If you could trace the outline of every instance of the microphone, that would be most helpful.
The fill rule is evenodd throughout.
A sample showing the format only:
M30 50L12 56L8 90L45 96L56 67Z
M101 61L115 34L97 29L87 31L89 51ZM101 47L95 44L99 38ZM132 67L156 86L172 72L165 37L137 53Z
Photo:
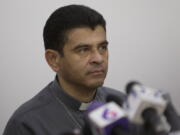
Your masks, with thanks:
M110 94L110 95L107 96L106 101L107 102L114 102L119 105L119 106L123 108L124 99L118 97L118 96Z
M92 111L102 106L104 104L100 102L92 102L90 106L88 108L85 114L84 119L84 126L81 131L81 135L93 135L93 132L92 132L90 123L88 118L88 114Z
M161 117L160 117L163 113L166 107L167 102L163 99L161 91L147 87L145 87L138 82L135 81L129 82L126 87L126 92L128 95L128 97L126 103L125 102L124 107L128 114L129 119L134 123L142 125L143 123L145 128L145 129L153 132L154 133L161 134L165 134L167 133L167 129L165 128L164 124L161 120Z
M110 102L102 105L98 105L100 106L98 108L97 105L96 105L95 109L91 110L92 109L90 108L94 108L94 104L90 105L89 110L88 108L87 118L86 118L89 123L93 135L130 135L129 130L129 122L126 114L124 110L121 108L114 102ZM95 104L100 104L102 103L93 103Z
M119 96L113 95L108 95L106 99L107 102L114 102L118 104L119 106L123 108L123 106L125 101L126 100L118 97ZM139 125L132 123L129 122L129 132L134 135L138 135L142 134L142 127Z
M163 94L163 98L168 102L167 105L166 110L165 108L164 114L166 118L166 119L170 125L171 127L170 133L171 132L176 133L174 132L179 132L180 135L180 119L179 115L174 106L171 99L170 95L168 93L164 92Z

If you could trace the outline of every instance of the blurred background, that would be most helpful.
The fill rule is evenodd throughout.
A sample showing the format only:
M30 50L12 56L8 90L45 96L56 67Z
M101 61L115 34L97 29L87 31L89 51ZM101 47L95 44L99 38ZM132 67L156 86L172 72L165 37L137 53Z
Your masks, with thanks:
M137 80L146 85L154 88L161 89L170 93L177 110L180 112L180 28L180 0L113 0L109 1L95 0L97 1L89 0L27 0L0 0L0 83L0 106L1 110L0 117L0 133L1 135L8 120L15 110L23 103L31 98L36 94L50 82L54 79L55 74L48 66L44 58L44 48L42 35L44 24L51 13L56 9L62 6L70 4L83 4L91 7L102 13L107 22L107 35L109 43L109 52L110 56L109 61L109 72L104 85L123 91L127 83L132 80Z

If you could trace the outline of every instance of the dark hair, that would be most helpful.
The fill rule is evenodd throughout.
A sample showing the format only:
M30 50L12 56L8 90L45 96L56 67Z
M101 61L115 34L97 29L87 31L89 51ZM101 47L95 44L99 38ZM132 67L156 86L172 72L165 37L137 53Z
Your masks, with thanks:
M64 46L68 39L67 38L67 32L72 29L75 28L85 27L89 27L93 29L98 25L101 25L104 29L106 32L106 23L102 15L96 11L86 6L82 5L69 5L67 6L66 6L59 8L52 13L45 24L43 33L44 43L45 49L51 49L56 50L61 54L63 55L63 50Z

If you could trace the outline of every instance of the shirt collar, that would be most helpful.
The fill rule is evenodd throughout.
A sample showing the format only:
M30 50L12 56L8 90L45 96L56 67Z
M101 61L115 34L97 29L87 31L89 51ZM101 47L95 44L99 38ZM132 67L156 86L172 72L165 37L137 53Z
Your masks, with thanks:
M88 106L93 102L96 101L100 101L100 95L101 95L99 90L97 88L97 91L95 97L91 102L87 103L81 102L78 100L67 94L60 85L58 81L57 76L54 81L52 83L50 87L52 88L52 91L57 98L59 98L60 101L68 107L69 107L75 110L83 111L87 110Z

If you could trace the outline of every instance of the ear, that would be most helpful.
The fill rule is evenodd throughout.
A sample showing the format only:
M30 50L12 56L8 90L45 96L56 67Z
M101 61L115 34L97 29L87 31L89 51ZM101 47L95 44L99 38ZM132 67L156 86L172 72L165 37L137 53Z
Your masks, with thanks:
M45 57L48 64L52 69L54 72L59 72L60 68L60 57L61 57L59 53L56 51L51 49L47 49L45 52Z

